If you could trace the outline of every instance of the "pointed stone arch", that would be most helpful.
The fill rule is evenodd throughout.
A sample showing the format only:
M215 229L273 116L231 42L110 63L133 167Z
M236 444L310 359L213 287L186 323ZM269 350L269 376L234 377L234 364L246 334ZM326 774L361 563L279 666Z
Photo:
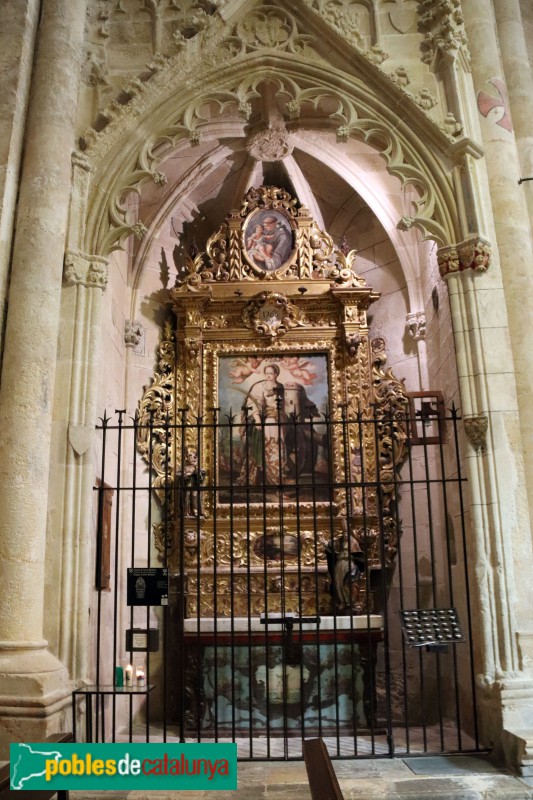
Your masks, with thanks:
M147 230L143 219L130 219L122 201L131 191L140 195L149 181L161 187L163 202L166 177L162 164L173 149L185 145L196 148L211 121L205 117L208 105L233 118L221 120L220 137L240 124L242 132L255 122L256 107L268 82L274 86L287 129L305 136L305 131L318 127L329 130L339 143L354 137L366 142L383 157L388 172L398 178L403 187L412 187L412 208L394 222L401 231L416 227L425 239L434 239L440 247L450 247L472 236L484 235L474 197L463 189L468 176L468 159L480 157L481 149L465 136L459 142L439 127L402 89L362 54L351 49L350 56L358 75L349 75L331 64L311 62L294 46L282 53L266 48L241 54L222 67L213 68L213 61L223 63L233 45L218 32L202 68L191 74L191 61L178 56L153 66L147 80L131 82L122 93L122 100L105 109L80 142L93 170L88 182L86 198L80 198L79 216L85 220L82 250L105 255L121 246L126 238L132 234L141 239ZM298 41L303 34L293 31L293 40Z

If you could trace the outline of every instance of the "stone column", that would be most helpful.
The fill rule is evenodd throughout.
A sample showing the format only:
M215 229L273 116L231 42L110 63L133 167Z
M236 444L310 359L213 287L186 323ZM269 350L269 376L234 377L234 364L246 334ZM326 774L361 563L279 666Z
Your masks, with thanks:
M48 541L54 540L61 531L57 544L62 553L60 577L59 631L58 654L62 662L67 665L72 678L86 678L88 666L87 649L89 640L88 611L90 600L88 577L94 567L89 562L93 529L94 481L93 446L95 431L97 385L101 360L101 321L102 299L107 283L108 262L105 258L69 250L66 254L64 280L66 286L63 293L64 327L62 333L68 343L67 365L63 377L65 387L70 385L70 396L68 400L56 397L55 405L59 428L58 437L63 442L68 425L68 441L63 481L59 482L62 489L57 504L62 509L62 518L57 520L57 529L50 532Z
M533 254L529 216L523 188L519 187L520 167L516 143L508 110L499 45L496 34L492 0L470 0L462 4L471 57L472 75L478 103L480 125L485 153L490 195L485 201L488 209L491 203L508 317L514 363L525 468L525 478L529 507L533 510L533 449L529 444L533 439L533 354L529 322L533 317ZM509 4L502 0L503 7L508 10Z
M40 4L37 0L5 0L2 4L2 23L0 31L0 95L2 112L0 116L0 316L1 323L0 340L3 336L3 325L9 276L9 268L20 168L22 156L24 130L32 73L34 51Z
M3 429L0 445L0 650L0 742L39 738L61 723L56 715L69 700L67 674L62 664L46 650L43 633L44 574L51 426L62 276L71 179L71 154L74 146L78 85L83 45L86 4L84 0L43 0L42 12L26 132L24 158L16 224L0 400L0 414Z
M514 129L522 173L521 177L533 177L533 77L529 58L519 0L499 0L493 5L497 24L499 44L504 71L512 122ZM523 183L521 190L528 206L530 219L533 219L533 182Z

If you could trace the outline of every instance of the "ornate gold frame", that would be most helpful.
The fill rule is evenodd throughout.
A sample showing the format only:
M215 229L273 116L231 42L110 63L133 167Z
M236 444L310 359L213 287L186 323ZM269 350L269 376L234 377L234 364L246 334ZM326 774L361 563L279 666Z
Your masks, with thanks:
M219 357L226 355L322 353L327 355L331 412L352 421L361 413L375 418L375 424L364 428L362 447L356 425L347 425L349 458L348 467L339 436L334 433L330 443L334 485L354 485L350 495L336 490L332 504L306 503L285 506L277 528L307 544L313 542L313 557L288 555L284 565L286 597L278 600L285 608L296 602L296 575L308 588L306 611L311 613L318 580L321 584L319 606L323 613L331 602L325 587L326 564L322 546L328 538L340 543L348 527L354 537L365 537L367 565L382 569L392 564L398 533L391 507L395 489L395 472L406 456L406 399L404 386L386 367L385 340L369 338L366 310L378 296L355 271L356 253L336 250L330 235L318 229L308 212L283 190L270 187L249 190L240 209L230 212L225 223L208 241L204 252L189 256L168 296L177 322L165 326L159 352L159 369L140 403L138 447L153 469L165 520L154 526L155 543L174 571L185 570L188 590L187 613L212 614L213 604L212 584L216 574L217 592L239 591L248 581L259 610L265 579L276 597L276 567L253 555L256 540L267 535L262 509L242 504L213 508L213 494L207 492L201 511L194 520L178 511L175 498L187 475L184 453L197 446L197 424L217 407ZM256 210L280 210L293 227L295 248L290 259L277 270L266 273L253 268L243 252L245 225ZM213 485L214 439L204 435L196 458L206 472L206 485ZM363 521L355 455L359 453L366 477L375 475L381 486L379 504L376 490L366 490ZM370 605L364 582L359 587L355 609L363 610Z

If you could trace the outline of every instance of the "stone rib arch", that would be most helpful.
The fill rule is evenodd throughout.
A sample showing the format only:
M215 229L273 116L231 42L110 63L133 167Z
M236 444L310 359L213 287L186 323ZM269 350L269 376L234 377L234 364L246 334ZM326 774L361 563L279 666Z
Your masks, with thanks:
M405 229L414 226L421 230L424 238L433 238L440 246L456 242L463 238L451 172L454 164L449 152L453 149L450 139L383 76L382 83L388 81L380 95L357 79L350 79L333 68L318 68L284 54L247 58L212 75L198 76L197 82L179 97L175 89L157 103L157 92L151 109L144 95L149 91L145 86L142 93L144 110L140 123L133 107L129 111L132 121L128 124L122 111L122 129L137 128L135 133L122 139L120 146L113 144L113 131L101 133L102 141L87 150L95 168L91 182L85 249L104 255L122 245L123 239L135 232L140 238L145 232L142 224L133 224L127 220L119 199L130 191L139 192L144 182L151 180L164 185L165 177L157 166L164 150L186 139L193 146L199 143L202 128L200 109L209 102L219 103L221 108L231 103L245 126L249 102L258 96L261 84L276 81L288 98L285 108L289 129L327 125L342 141L353 135L368 142L385 158L389 172L399 177L403 184L416 186L419 195L414 212L397 221ZM294 117L294 109L317 106L324 97L336 104L335 112L319 117ZM393 89L397 94L393 111L390 94ZM197 84L204 86L201 95L196 92ZM407 117L407 112L413 112L408 124L402 117ZM175 76L173 86L180 86L179 76Z
M391 199L390 188L385 185L385 180L377 178L374 187L370 186L356 164L348 160L336 144L325 146L323 141L318 141L302 132L291 134L295 148L315 158L343 178L366 203L376 216L393 244L405 276L409 297L409 308L416 309L423 307L419 275L420 269L417 252L415 232L400 232L395 223L403 213L402 205L405 201L402 193L398 193L396 205ZM228 148L222 143L210 150L209 154L197 160L192 168L183 175L173 191L165 199L148 225L147 232L139 246L134 259L132 284L134 291L138 285L145 260L164 221L174 208L186 201L193 187L205 179L212 170L216 170L222 164ZM220 127L213 123L211 129L205 133L206 141L220 142ZM323 220L313 215L322 227ZM289 159L288 174L292 178ZM304 196L299 200L306 205ZM246 140L242 136L242 148ZM226 128L225 133L230 135L230 130ZM234 140L233 145L240 144Z

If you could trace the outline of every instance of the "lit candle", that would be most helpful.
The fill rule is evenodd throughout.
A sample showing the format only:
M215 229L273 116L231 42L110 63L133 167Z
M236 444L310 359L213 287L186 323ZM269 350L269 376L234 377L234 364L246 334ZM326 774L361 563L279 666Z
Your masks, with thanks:
M124 672L125 672L125 687L129 687L133 686L133 669L132 665L127 665Z
M144 668L139 666L136 670L136 680L137 686L142 687L146 686L145 685L145 675Z

